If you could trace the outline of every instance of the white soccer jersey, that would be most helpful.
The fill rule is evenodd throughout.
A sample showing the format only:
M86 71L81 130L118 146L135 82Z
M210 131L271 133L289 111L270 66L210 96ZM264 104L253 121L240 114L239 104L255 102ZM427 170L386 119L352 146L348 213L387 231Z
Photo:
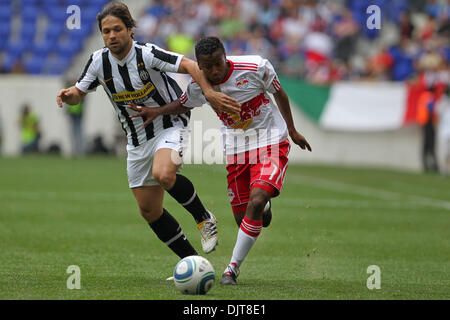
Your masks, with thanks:
M239 153L278 143L287 138L287 126L278 108L267 93L275 93L280 90L281 86L274 68L268 60L256 55L250 56L228 56L229 72L221 83L212 85L214 89L235 98L241 105L240 115L232 115L222 112L217 113L222 123L222 129L226 155ZM191 108L201 106L207 102L198 84L192 80L187 89L180 98L181 105Z
M177 72L183 56L172 52L166 51L152 44L139 43L134 41L131 49L127 56L120 61L114 57L106 47L96 51L92 54L81 76L76 84L77 88L86 93L93 91L99 84L103 86L115 109L120 122L127 135L128 145L136 147L157 135L163 130L174 126L187 127L189 122L190 112L179 116L173 115L157 116L148 127L142 128L145 117L134 118L130 119L129 116L136 113L126 106L131 103L148 107L159 107L171 102L180 97L182 91L174 79L168 76L165 72Z

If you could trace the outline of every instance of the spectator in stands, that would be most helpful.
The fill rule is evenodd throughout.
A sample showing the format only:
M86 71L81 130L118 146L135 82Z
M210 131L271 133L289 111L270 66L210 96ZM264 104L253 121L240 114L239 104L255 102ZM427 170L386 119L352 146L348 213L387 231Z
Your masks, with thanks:
M402 11L399 15L399 24L400 38L403 39L412 39L414 32L415 28L411 20L411 15L409 10L404 10L406 11Z
M380 50L378 41L367 41L370 51L359 50L358 40L376 39L389 29L371 30L365 29L367 0L209 0L152 0L143 11L138 21L136 40L153 43L161 47L181 52L188 56L193 55L192 42L203 36L216 35L223 39L227 50L230 54L249 54L266 52L277 69L290 76L322 82L332 79L360 79L362 65L367 65L367 73L372 79L405 81L421 71L416 63L427 42L436 38L442 42L436 50L445 60L446 65L450 64L450 0L402 0L396 1L376 0L372 2L382 7L383 25L390 20L397 28L401 40L388 50L393 61L390 76L386 74L390 62L383 45L389 46L393 43L381 43ZM12 46L8 41L6 46L0 46L0 56L9 57L0 62L0 72L52 73L59 74L65 70L64 65L70 65L72 45L68 49L57 42L51 43L50 38L64 39L67 34L50 23L43 35L45 41L40 45L32 44L26 53L20 48L26 43L28 48L29 43L22 39L19 47ZM311 42L324 44L328 35L333 52L315 66L317 57L310 48ZM26 12L36 19L38 12L48 12L48 1L36 1L37 5L32 1L22 1L22 7L35 6ZM7 38L11 28L4 20L0 32L0 38ZM417 13L428 15L424 26L414 24ZM82 12L90 12L86 8L92 7L94 1L83 1ZM62 63L56 63L47 58L53 54L60 55L56 60ZM94 19L84 15L83 21ZM366 54L378 49L378 54ZM359 57L365 61L355 64ZM12 1L11 6L15 6L17 1ZM311 61L315 67L309 69ZM32 10L36 6L42 10ZM49 15L49 22L54 17Z
M39 152L39 143L41 135L40 131L39 124L38 116L33 112L28 104L24 104L22 107L20 119L21 136L22 146L22 154L30 153Z
M445 2L441 4L441 5L439 9L439 20L443 22L446 22L450 21L450 0L445 0Z
M307 34L304 40L305 60L306 70L308 79L314 79L313 82L318 83L328 83L332 69L333 64L331 60L334 47L334 44L330 36L323 31L322 27L318 26Z
M70 124L71 149L72 156L79 156L85 153L84 141L83 130L83 117L85 106L86 96L76 105L65 105ZM66 81L67 87L71 86L76 80L74 81Z
M439 5L437 0L428 0L426 5L425 7L425 11L429 16L433 17L437 17L439 13Z
M336 53L335 55L337 59L347 62L354 53L359 29L358 25L356 23L350 10L344 9L342 14L335 23L333 28L335 36L337 40L336 47Z
M377 53L368 59L367 66L367 75L370 80L388 81L390 78L390 71L392 67L394 62L393 58L389 52L386 47L383 47L380 52Z
M270 27L275 21L279 15L279 9L277 6L273 6L271 2L271 0L263 0L261 6L258 16L258 22L266 31L270 29Z
M437 22L433 15L428 14L427 17L426 23L424 25L419 31L419 37L421 41L425 41L431 38L436 34L437 30Z
M407 39L402 39L399 43L393 46L389 49L389 53L393 59L393 63L391 71L391 80L398 81L405 81L410 79L416 74L416 70L414 64L416 60L420 55L420 47L417 46L415 42Z

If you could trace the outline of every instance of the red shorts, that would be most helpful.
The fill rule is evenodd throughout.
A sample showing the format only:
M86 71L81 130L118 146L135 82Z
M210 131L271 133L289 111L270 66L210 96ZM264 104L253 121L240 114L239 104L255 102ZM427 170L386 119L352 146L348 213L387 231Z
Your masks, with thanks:
M278 144L260 148L243 153L227 156L228 186L228 196L234 213L240 213L246 211L251 189L258 187L268 191L272 197L278 196L282 188L284 182L286 170L288 166L288 154L290 150L290 141L286 139Z

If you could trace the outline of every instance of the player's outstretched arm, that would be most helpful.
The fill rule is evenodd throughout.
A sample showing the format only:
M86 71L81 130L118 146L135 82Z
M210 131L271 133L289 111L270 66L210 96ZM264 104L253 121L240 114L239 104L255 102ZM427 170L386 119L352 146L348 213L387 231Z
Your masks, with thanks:
M192 77L198 84L202 90L206 98L214 110L227 113L236 114L240 112L240 105L237 100L223 93L215 91L207 80L203 73L199 68L197 63L194 61L185 57L184 56L180 64L179 71L181 73L189 73Z
M86 94L74 86L72 86L72 87L64 89L62 89L58 92L56 100L59 107L62 108L64 102L65 103L69 105L77 105Z
M310 146L305 137L298 132L295 128L290 106L289 99L286 93L282 87L280 90L274 94L275 101L287 125L288 131L291 138L294 143L300 146L303 150L307 149L312 152L312 150Z
M172 102L161 107L152 107L139 106L135 104L129 104L128 107L130 109L137 112L136 114L130 115L130 118L145 117L146 121L143 123L143 127L145 127L151 123L157 116L162 115L176 115L185 113L191 109L183 106L179 100L176 100Z

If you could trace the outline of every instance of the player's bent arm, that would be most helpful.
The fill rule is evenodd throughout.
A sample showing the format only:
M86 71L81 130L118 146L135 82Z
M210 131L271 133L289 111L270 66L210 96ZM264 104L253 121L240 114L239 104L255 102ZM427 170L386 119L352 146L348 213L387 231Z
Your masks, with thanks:
M218 111L222 111L230 113L240 113L240 105L236 99L230 97L223 93L215 91L203 73L199 68L197 63L189 58L183 57L178 70L179 73L188 73L201 88L206 98L210 104L212 108Z
M289 99L286 93L282 87L278 92L274 93L274 97L277 105L286 123L288 129L289 135L295 144L299 145L303 149L307 149L310 151L312 151L311 147L305 137L298 132L295 128L290 106Z
M71 87L66 89L63 89L58 92L57 99L57 103L60 108L62 107L63 103L65 103L69 105L77 105L86 94L86 93L74 86Z
M289 133L290 134L296 130L293 119L291 111L289 99L286 93L283 88L280 88L280 90L273 94L277 105L282 115L282 116L286 123Z
M152 107L154 108L146 107L142 107L132 104L128 105L128 108L138 113L131 115L130 114L130 118L145 117L146 121L144 122L143 127L145 127L151 123L155 118L161 115L176 115L185 113L192 108L184 107L178 99L172 102L161 107Z
M182 105L179 99L178 99L174 101L161 107L154 109L159 109L159 114L162 115L176 115L185 113L191 110L191 108L186 107Z

